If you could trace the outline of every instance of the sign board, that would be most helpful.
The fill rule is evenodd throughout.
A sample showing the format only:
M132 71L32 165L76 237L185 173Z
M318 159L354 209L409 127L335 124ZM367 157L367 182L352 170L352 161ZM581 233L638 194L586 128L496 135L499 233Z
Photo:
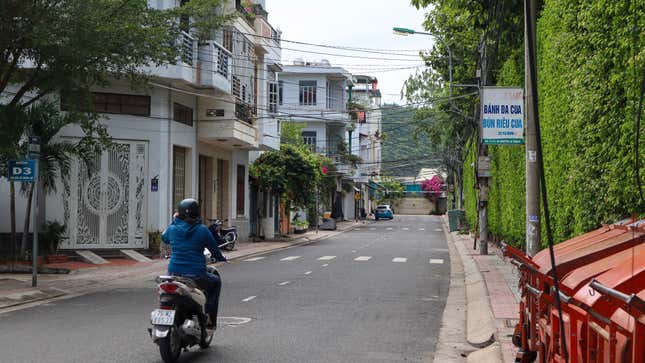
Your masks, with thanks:
M9 160L9 180L19 182L34 182L36 177L36 161L31 159L26 160Z
M524 109L523 88L491 87L482 87L481 106L482 117L481 126L482 143L498 145L503 144L524 144L524 139L523 135L524 127Z

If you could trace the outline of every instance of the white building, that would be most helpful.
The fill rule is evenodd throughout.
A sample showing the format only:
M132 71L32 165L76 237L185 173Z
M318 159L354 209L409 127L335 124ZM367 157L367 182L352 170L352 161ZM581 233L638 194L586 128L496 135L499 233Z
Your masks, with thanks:
M358 155L359 136L357 132L350 132L350 118L347 111L348 95L346 91L347 86L353 84L351 74L343 68L332 66L328 61L314 62L307 62L298 60L292 65L285 65L279 75L280 95L278 110L281 118L304 124L302 136L305 143L311 145L312 149L329 157L334 160L339 174L336 198L340 198L342 186L342 179L353 181L355 171L352 166L341 160L338 149L344 146L354 154ZM336 203L341 206L343 219L354 219L354 193L348 193L341 199L336 199Z
M357 119L358 125L357 129L359 140L359 155L362 161L356 176L357 186L360 190L361 194L361 199L358 208L363 208L368 213L377 206L371 204L369 196L369 180L378 180L381 173L381 157L382 145L381 141L382 131L381 93L378 87L378 81L375 77L364 75L354 75L354 85L352 91L353 95L352 100L363 108L358 111Z
M152 77L148 91L134 91L125 83L114 80L108 88L94 89L95 109L106 117L104 122L115 146L95 158L96 170L88 170L83 162L74 161L70 178L61 182L57 193L40 200L40 221L59 221L67 226L65 238L60 248L75 249L148 248L148 233L165 229L170 221L174 208L181 199L192 197L201 201L203 219L220 218L237 227L243 240L250 235L252 218L248 170L250 154L255 150L276 148L280 144L277 121L270 117L269 89L277 89L276 72L280 70L280 36L268 22L263 0L254 6L255 19L241 15L224 28L214 33L213 39L197 39L190 33L184 33L178 44L183 50L178 64L142 69ZM60 139L73 141L84 135L79 127L68 127L60 133ZM180 0L149 0L149 6L165 9L179 6ZM224 13L244 11L239 0L230 0L221 8ZM19 198L16 205L17 221L22 221L25 201ZM6 233L10 230L8 218L0 218L0 232ZM8 196L8 183L1 181L0 194Z

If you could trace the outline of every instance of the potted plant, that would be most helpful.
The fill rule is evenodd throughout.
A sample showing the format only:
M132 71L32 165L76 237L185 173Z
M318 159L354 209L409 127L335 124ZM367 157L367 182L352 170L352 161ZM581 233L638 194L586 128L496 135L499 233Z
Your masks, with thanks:
M47 247L48 251L46 259L48 263L58 263L67 262L68 256L64 255L57 255L58 246L62 238L66 228L64 225L56 221L47 221L44 225L40 234L40 237L43 242L43 245Z
M300 220L296 220L293 222L295 234L296 233L303 233L307 231L309 224L307 221Z

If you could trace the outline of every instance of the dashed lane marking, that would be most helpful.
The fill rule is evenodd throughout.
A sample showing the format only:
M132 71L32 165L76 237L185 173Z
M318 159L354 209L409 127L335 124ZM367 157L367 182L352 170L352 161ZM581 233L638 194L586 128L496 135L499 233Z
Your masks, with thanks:
M372 231L377 229L374 227L370 227L369 230Z
M404 227L401 229L406 231L410 229L407 227Z
M439 232L443 231L443 229L439 228L435 228L434 231Z
M419 231L423 231L426 229L424 228L419 228Z
M301 257L302 256L290 256L288 257L282 258L281 261L292 261L297 259Z
M327 267L330 265L328 264L323 264L322 267Z
M279 286L284 286L290 283L290 281L286 281L279 283Z
M401 257L395 257L397 258L393 258L392 262L404 263L407 262L407 258Z
M386 230L393 230L393 228L391 227L387 227Z
M430 259L429 262L431 264L442 264L444 263L444 259Z
M248 262L252 262L261 260L267 258L265 257L252 257L254 258L249 258L242 261Z
M332 260L336 258L336 256L323 256L317 259L318 260L323 261L327 261Z
M242 300L242 302L248 302L256 298L256 296L250 296Z
M308 271L303 274L308 275L312 273L312 271Z
M371 256L359 256L354 259L354 261L368 261L373 257Z

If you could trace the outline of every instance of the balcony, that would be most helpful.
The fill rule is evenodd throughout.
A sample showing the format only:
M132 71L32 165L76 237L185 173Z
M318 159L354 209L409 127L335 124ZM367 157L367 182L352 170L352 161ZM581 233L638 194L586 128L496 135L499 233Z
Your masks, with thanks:
M191 85L195 85L197 78L197 68L198 46L196 38L188 33L182 31L175 44L179 54L176 64L170 64L162 66L150 66L142 67L141 71L150 74L151 76L169 80L174 82L179 81Z
M255 113L255 112L254 108L247 104L238 101L238 102L235 103L235 114L236 118L249 124L253 124L253 117Z
M208 41L199 45L200 77L200 87L212 88L228 94L231 94L231 68L232 54L217 42L213 41Z
M223 100L208 98L200 99L198 137L203 142L210 143L228 149L257 149L259 145L259 134L257 126L253 124L253 108L241 102L233 102L233 99L229 100Z

